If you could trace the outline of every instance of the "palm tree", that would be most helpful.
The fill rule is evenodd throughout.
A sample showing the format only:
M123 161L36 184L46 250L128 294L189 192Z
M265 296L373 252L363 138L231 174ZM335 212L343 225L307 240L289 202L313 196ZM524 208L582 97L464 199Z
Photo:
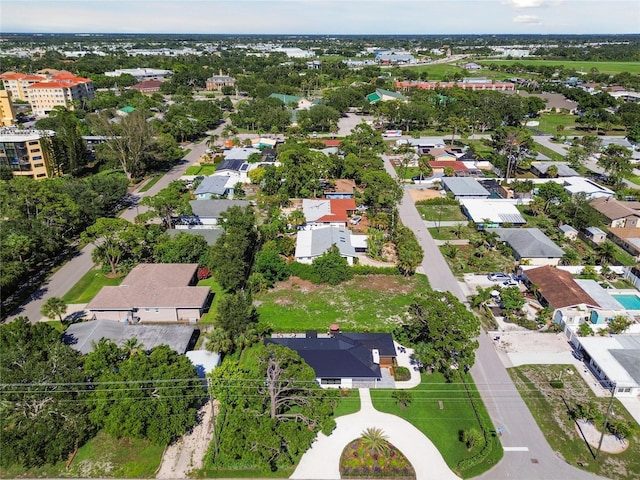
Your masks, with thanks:
M556 165L552 165L547 168L546 175L549 178L556 178L558 175L558 168Z
M613 263L616 259L616 248L614 244L610 241L606 241L597 247L597 255L600 262L604 265Z
M432 170L430 164L435 159L433 155L429 154L426 154L419 157L418 162L418 167L420 171L420 177L421 181L424 177L426 171L430 177L432 174Z
M123 343L123 349L128 350L129 356L132 356L136 354L142 349L143 345L142 343L138 342L137 338L133 337L128 339Z
M389 450L389 443L382 429L375 427L370 427L362 432L360 440L364 448L374 454L383 455Z
M460 239L462 235L462 233L464 229L464 225L461 223L457 223L453 228L453 232L456 237L456 238Z

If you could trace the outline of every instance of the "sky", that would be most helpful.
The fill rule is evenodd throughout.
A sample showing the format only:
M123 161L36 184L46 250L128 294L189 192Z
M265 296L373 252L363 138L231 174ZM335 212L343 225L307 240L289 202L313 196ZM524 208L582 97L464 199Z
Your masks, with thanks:
M216 34L481 34L640 34L640 1L635 0L150 0L2 0L0 4L0 32L64 33L193 33Z

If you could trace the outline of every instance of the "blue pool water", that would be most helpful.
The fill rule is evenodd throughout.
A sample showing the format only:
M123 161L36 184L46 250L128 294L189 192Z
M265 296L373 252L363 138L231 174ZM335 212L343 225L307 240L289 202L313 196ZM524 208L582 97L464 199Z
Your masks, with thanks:
M624 306L626 310L640 310L640 298L636 295L612 295L618 302Z

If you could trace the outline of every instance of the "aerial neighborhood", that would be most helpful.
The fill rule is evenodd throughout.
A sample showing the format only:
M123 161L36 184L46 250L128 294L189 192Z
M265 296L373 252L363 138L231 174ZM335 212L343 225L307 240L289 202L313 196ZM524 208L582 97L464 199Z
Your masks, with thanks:
M0 329L0 477L5 478L354 478L445 479L640 478L640 45L637 36L396 36L40 35L1 33L0 148L0 286L3 292Z

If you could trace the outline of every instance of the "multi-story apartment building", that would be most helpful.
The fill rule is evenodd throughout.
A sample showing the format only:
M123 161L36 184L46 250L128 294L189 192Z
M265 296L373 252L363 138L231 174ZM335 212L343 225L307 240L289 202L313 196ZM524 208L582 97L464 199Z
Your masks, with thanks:
M8 126L12 125L16 123L16 118L15 113L12 102L12 96L10 92L6 90L0 90L0 126Z
M34 116L45 116L58 105L72 110L77 102L81 102L94 98L94 89L92 81L65 71L57 71L51 75L29 75L10 72L0 75L6 90L11 92L14 98L27 101L30 103Z
M16 128L6 128L0 128L0 165L8 165L15 176L27 176L36 179L48 178L52 173L50 167L48 149L45 143L45 139L54 135L54 131L28 130L20 130Z
M13 72L7 72L1 75L0 78L3 81L4 89L10 92L14 100L28 101L27 94L28 96L27 88L32 85L46 80L48 75L33 74L35 75Z

